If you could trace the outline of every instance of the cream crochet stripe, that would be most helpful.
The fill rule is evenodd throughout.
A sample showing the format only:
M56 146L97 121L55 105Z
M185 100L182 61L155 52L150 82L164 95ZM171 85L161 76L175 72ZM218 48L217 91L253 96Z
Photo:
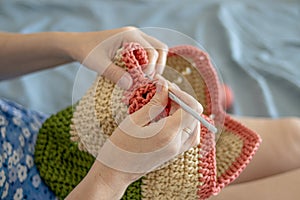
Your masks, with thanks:
M80 150L87 151L96 157L98 152L105 141L113 132L117 126L117 122L120 121L126 117L127 107L121 102L122 90L110 81L102 77L98 77L96 81L77 105L72 119L71 130L71 140L78 143ZM143 179L142 190L142 194L145 199L173 199L178 197L178 199L197 199L197 192L199 184L199 175L198 171L199 159L199 147L194 147L175 158L162 166L157 170L146 175ZM123 63L119 60L115 61L119 66L123 66ZM183 72L187 68L183 68L178 72ZM168 73L170 74L165 76L172 76L172 73ZM179 87L182 83L178 82Z
M239 123L235 121L222 110L220 102L220 93L216 75L211 69L209 58L206 54L190 47L179 47L174 49L180 53L190 54L191 57L200 59L197 64L198 70L195 67L196 64L192 61L177 55L168 56L167 63L163 76L170 80L172 80L182 89L193 95L204 106L204 114L208 116L212 113L216 113L221 115L216 116L215 121L225 125L215 145L214 135L204 131L201 132L201 142L199 146L192 148L168 162L156 170L144 176L142 180L142 193L143 199L163 199L184 199L188 200L205 199L213 194L217 194L220 190L235 179L246 166L256 151L260 142L259 136ZM118 87L106 78L98 77L94 84L76 106L71 125L71 140L78 143L79 149L83 151L87 151L95 157L106 140L110 136L121 121L126 117L127 108L121 101L123 90ZM114 61L119 66L124 67L121 56L120 49ZM198 72L199 68L203 71ZM206 77L205 82L203 77Z
M75 109L72 120L71 125L71 140L78 143L79 149L83 151L87 151L95 157L96 157L100 149L106 140L113 132L117 128L118 124L117 122L121 122L126 116L127 108L121 101L123 90L116 86L112 82L105 78L99 76L95 82L79 102Z
M93 87L88 92L80 101L74 113L71 128L71 141L77 141L81 150L86 150L94 156L96 156L101 147L105 141L117 126L117 124L113 118L113 114L112 110L119 110L117 109L110 109L109 102L107 100L111 98L109 94L117 93L115 89L114 93L112 87L106 88L105 92L102 91L103 85L99 84L94 84ZM197 195L197 188L199 183L198 162L199 149L195 147L180 155L159 169L146 175L143 180L142 191L142 195L147 199L157 199L155 198L167 199L174 198L174 193L179 199L184 198L189 199L196 199ZM97 111L95 113L89 105L94 103L93 99L97 99L95 106ZM102 83L101 77L97 82ZM94 95L92 91L96 91ZM159 192L159 196L155 195ZM104 101L99 100L104 98Z
M243 145L243 143L242 139L238 136L228 131L224 131L218 141L216 150L217 170L217 178L224 174L229 168L236 159L241 153Z
M71 140L78 143L78 148L83 151L87 151L94 156L96 156L100 148L104 143L109 136L103 133L103 131L96 116L95 109L94 92L97 85L103 78L99 77L89 90L86 93L75 107L73 113L73 117L71 121L70 130Z

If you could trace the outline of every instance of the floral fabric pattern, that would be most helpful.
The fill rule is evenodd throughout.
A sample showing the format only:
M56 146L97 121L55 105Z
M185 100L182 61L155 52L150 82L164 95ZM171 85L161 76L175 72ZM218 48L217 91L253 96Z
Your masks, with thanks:
M47 200L57 199L53 193L41 179L38 171L34 163L34 147L39 129L47 116L37 112L29 110L15 103L6 100L0 99L0 175L0 199L19 200L25 199L36 200L42 199Z

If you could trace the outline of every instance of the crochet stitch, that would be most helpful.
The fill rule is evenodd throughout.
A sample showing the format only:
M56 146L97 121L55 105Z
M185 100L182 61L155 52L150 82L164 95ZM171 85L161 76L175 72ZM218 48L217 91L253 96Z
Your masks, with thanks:
M189 46L179 46L170 48L167 60L167 67L163 76L170 80L174 80L181 89L188 91L203 105L204 109L203 117L216 125L220 131L215 141L215 135L209 132L205 127L201 125L201 140L200 145L194 147L166 163L158 169L147 174L141 179L132 184L127 190L123 198L138 199L205 199L218 192L237 177L250 161L258 147L260 140L259 136L233 119L225 113L221 104L220 86L218 80L217 75L210 62L207 54L197 48ZM44 168L53 163L60 163L51 167L63 177L78 177L69 163L55 159L58 153L46 151L46 146L56 149L61 149L60 145L74 148L79 152L77 156L71 158L75 160L82 158L78 156L88 155L94 158L107 138L111 135L118 124L129 113L136 111L149 100L155 92L152 82L141 75L143 67L147 62L146 52L139 44L131 43L126 45L118 51L114 61L117 65L127 68L133 77L140 79L141 83L133 86L129 92L125 92L107 79L99 76L93 85L82 99L74 106L75 110L72 117L68 118L68 123L60 124L59 127L69 126L66 130L70 140L59 143L55 143L57 132L62 132L56 129L52 130L46 129L40 132L48 136L38 137L37 143L44 147L37 150L39 168ZM44 172L43 176L45 181L58 196L62 197L59 185L64 183L49 178ZM51 116L45 123L58 124L64 119ZM69 189L75 186L76 181L72 180ZM160 117L168 115L167 108ZM81 168L87 174L88 168ZM213 119L209 118L211 114L215 115ZM38 140L47 140L47 143ZM177 74L184 75L179 78ZM191 84L193 91L189 88ZM46 159L41 159L42 155ZM42 127L51 127L46 125Z
M155 83L144 76L143 69L148 63L146 51L142 47L142 46L136 43L128 43L123 46L124 50L121 53L121 58L133 80L133 85L129 90L124 92L125 97L123 100L128 107L129 114L133 113L141 108L150 101L155 94L156 90ZM170 107L169 103L164 110L154 121L158 120L162 117L166 117L169 113Z
M78 151L76 143L71 143L69 138L70 124L73 112L72 111L72 107L68 107L68 108L52 116L46 120L39 132L35 148L35 162L39 170L41 176L45 182L56 195L61 198L66 197L71 190L83 179L94 161L93 157L87 153Z
M35 148L35 163L39 170L41 176L52 191L54 191L55 195L61 199L64 199L76 186L85 176L94 162L95 158L91 155L85 152L78 150L77 143L71 142L69 133L71 120L73 112L72 107L69 107L65 109L47 119L43 124L39 132ZM136 200L141 199L141 180L138 180L130 185L127 189L122 199L126 200L131 199Z

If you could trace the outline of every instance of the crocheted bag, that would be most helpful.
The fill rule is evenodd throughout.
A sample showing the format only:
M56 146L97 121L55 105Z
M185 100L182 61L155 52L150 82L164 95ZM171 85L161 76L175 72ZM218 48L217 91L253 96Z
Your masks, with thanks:
M220 190L234 180L248 164L255 153L261 140L258 135L235 120L225 113L221 104L220 86L217 75L206 53L192 46L179 46L168 49L167 67L163 75L170 80L177 80L177 84L181 89L186 90L191 86L195 96L204 108L203 116L218 127L218 140L215 140L215 135L210 132L202 125L201 130L201 139L200 144L179 155L154 171L149 173L129 186L122 199L205 199L220 192ZM38 167L41 176L58 197L63 198L82 180L93 163L98 152L101 147L117 126L118 122L122 120L128 111L134 112L149 101L155 92L155 86L149 81L132 92L125 94L128 101L124 104L123 96L124 91L107 79L99 76L92 86L76 105L67 108L47 119L40 130L35 147L35 162ZM148 62L146 52L139 44L131 43L125 45L117 54L114 62L121 67L138 71ZM182 75L178 79L178 73Z

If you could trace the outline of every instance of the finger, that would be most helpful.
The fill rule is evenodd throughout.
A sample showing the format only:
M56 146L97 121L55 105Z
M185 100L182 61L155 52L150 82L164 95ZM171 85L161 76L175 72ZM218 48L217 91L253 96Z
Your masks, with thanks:
M155 38L142 32L141 33L141 34L146 41L150 44L152 48L148 52L149 60L149 64L152 64L149 66L149 70L151 70L148 74L154 75L152 77L157 73L160 74L162 74L165 67L167 58L168 46L162 42Z
M203 111L203 106L193 97L187 93L179 89L175 84L171 84L170 91L174 93L178 98L186 104L193 109L198 113L201 114Z
M133 81L129 73L128 73L123 69L119 67L112 63L105 69L105 70L102 75L107 78L109 79L115 83L120 87L124 89L129 89L132 85Z
M170 108L169 115L172 115L176 110L180 108L180 106L176 103L174 101L170 101ZM169 88L173 86L172 85L169 81L159 74L157 74L156 73L155 78L154 80L158 80L162 79L160 80L167 82L167 84Z
M156 72L155 69L156 71L156 63L159 56L159 54L153 47L147 48L145 48L145 49L147 53L148 59L149 61L146 68L143 70L149 77L153 78Z
M193 130L197 122L193 117L188 116L186 112L180 108L171 116L161 119L165 120L163 126L160 131L156 136L159 137L159 143L164 145L167 144L175 138L175 137L180 140L176 141L178 142L176 149L178 149L178 154L182 147L182 146L190 136L187 132L183 132L183 129L186 128L192 130ZM150 126L152 125L151 123Z
M167 120L167 126L169 123L170 127L166 126L166 128L168 128L173 129L179 131L177 130L182 130L182 129L187 127L193 131L193 124L197 122L197 119L196 119L191 115L185 111L181 108L179 108L172 114L174 115L169 116ZM192 125L192 128L189 127L191 127Z
M150 44L156 49L163 50L167 52L168 50L168 46L164 43L154 37L151 36L146 34L147 33L141 32L141 34L146 41Z
M195 120L194 119L193 123L187 125L186 127L182 128L181 132L182 136L181 142L182 146L184 144L194 136L193 134L197 125L198 122Z
M203 108L201 104L193 97L184 91L183 91L174 83L170 83L172 82L166 81L168 82L169 90L182 101L190 107L196 111L200 114L203 112ZM173 101L171 101L171 105L170 114L171 116L180 106L177 102ZM156 76L161 76L159 75L158 75Z
M170 108L169 115L173 115L175 113L173 112L177 112L175 111L181 107L176 103L174 101L170 101Z
M162 79L158 79L156 85L156 92L152 99L145 105L142 108L135 112L130 115L131 120L138 125L143 126L147 125L150 122L162 112L166 106L168 102L168 85L166 81Z
M191 148L199 144L200 142L201 125L200 122L196 122L193 131L190 136L185 142L182 147L182 152L186 151Z
M163 73L164 69L166 64L167 58L168 49L157 49L158 55L159 55L156 63L156 73L161 74Z
M154 59L151 63L155 63L155 73L162 74L164 70L166 63L168 50L168 46L162 42L155 38L144 33L142 33L143 37L151 44L154 49L156 49L157 53L158 53L158 57Z
M149 60L147 65L145 66L143 66L143 72L145 73L152 78L154 77L155 72L156 62L158 58L158 53L154 47L138 33L135 33L134 36L134 41L137 42L144 48L147 53L148 59Z

